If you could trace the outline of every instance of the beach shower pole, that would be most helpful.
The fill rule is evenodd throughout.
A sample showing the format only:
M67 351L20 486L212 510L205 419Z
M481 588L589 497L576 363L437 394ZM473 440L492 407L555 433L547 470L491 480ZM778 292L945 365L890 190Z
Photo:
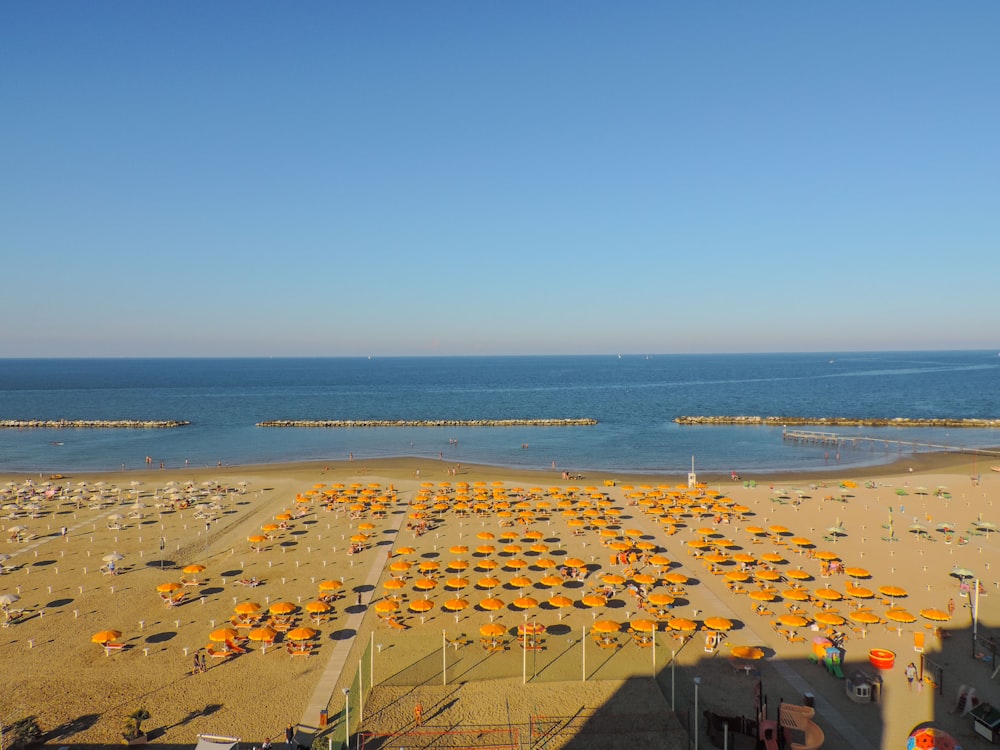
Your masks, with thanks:
M586 628L582 626L581 631L581 638L582 660L582 671L581 680L585 682L586 680Z
M656 677L656 643L655 630L652 640L652 675L655 680Z
M447 686L446 663L447 646L446 635L446 631L444 628L442 631L442 674L443 686Z
M359 712L360 720L363 721L364 715L364 701L363 678L363 658L359 658L358 681L359 679Z
M374 636L374 629L371 633L370 648L370 687L374 687L374 655L375 651Z

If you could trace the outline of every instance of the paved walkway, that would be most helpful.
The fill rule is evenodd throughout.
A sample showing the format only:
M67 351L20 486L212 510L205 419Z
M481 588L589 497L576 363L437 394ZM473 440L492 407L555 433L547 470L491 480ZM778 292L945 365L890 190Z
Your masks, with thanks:
M358 636L371 599L378 594L378 582L382 574L386 558L383 555L383 547L376 547L372 556L368 573L361 585L369 588L362 598L363 609L349 613L343 628L355 631L353 637L336 642L322 674L299 722L297 736L304 737L314 735L319 729L320 712L328 708L343 674L350 653ZM395 530L397 538L407 512L393 514L396 518L387 528ZM392 508L406 507L400 500Z

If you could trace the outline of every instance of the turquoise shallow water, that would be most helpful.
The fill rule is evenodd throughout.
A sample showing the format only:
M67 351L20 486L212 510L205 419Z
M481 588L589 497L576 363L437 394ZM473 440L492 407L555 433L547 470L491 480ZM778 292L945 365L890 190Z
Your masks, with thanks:
M900 456L900 448L882 443L836 451L784 442L779 427L678 426L671 420L684 414L942 418L1000 418L1000 359L995 352L797 353L793 354L336 359L0 360L0 419L181 419L192 424L171 430L0 430L0 469L7 471L69 471L141 468L147 455L170 466L261 463L394 456L440 457L448 461L540 469L598 470L673 473L687 471L693 455L699 471L797 470L885 463ZM255 427L265 419L524 419L593 417L599 424L585 427L279 429ZM1000 446L998 430L931 430L850 428L839 433L971 447Z

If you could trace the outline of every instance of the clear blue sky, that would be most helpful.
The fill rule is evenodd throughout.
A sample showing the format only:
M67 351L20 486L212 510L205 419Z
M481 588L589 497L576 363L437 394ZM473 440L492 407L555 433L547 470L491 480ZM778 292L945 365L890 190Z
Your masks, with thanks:
M1000 347L1000 2L629 2L7 2L0 23L0 226L3 266L0 356L318 356L539 353L628 353L967 348Z

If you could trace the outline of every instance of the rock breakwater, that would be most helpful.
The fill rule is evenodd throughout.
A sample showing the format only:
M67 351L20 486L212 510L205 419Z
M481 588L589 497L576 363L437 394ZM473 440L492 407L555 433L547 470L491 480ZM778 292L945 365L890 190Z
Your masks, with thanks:
M191 422L180 420L9 420L0 420L0 429L86 429L109 428L151 429L175 428L189 425Z
M953 428L1000 428L1000 419L969 418L965 419L939 418L863 418L831 417L827 418L776 416L679 416L674 419L677 424L688 425L757 425L782 427L795 426L827 426L846 427L855 426L878 427L910 427Z
M552 427L596 425L598 420L589 418L580 419L491 419L469 420L269 420L257 423L258 427L297 427L320 428L357 428L380 427L496 427L529 426Z

